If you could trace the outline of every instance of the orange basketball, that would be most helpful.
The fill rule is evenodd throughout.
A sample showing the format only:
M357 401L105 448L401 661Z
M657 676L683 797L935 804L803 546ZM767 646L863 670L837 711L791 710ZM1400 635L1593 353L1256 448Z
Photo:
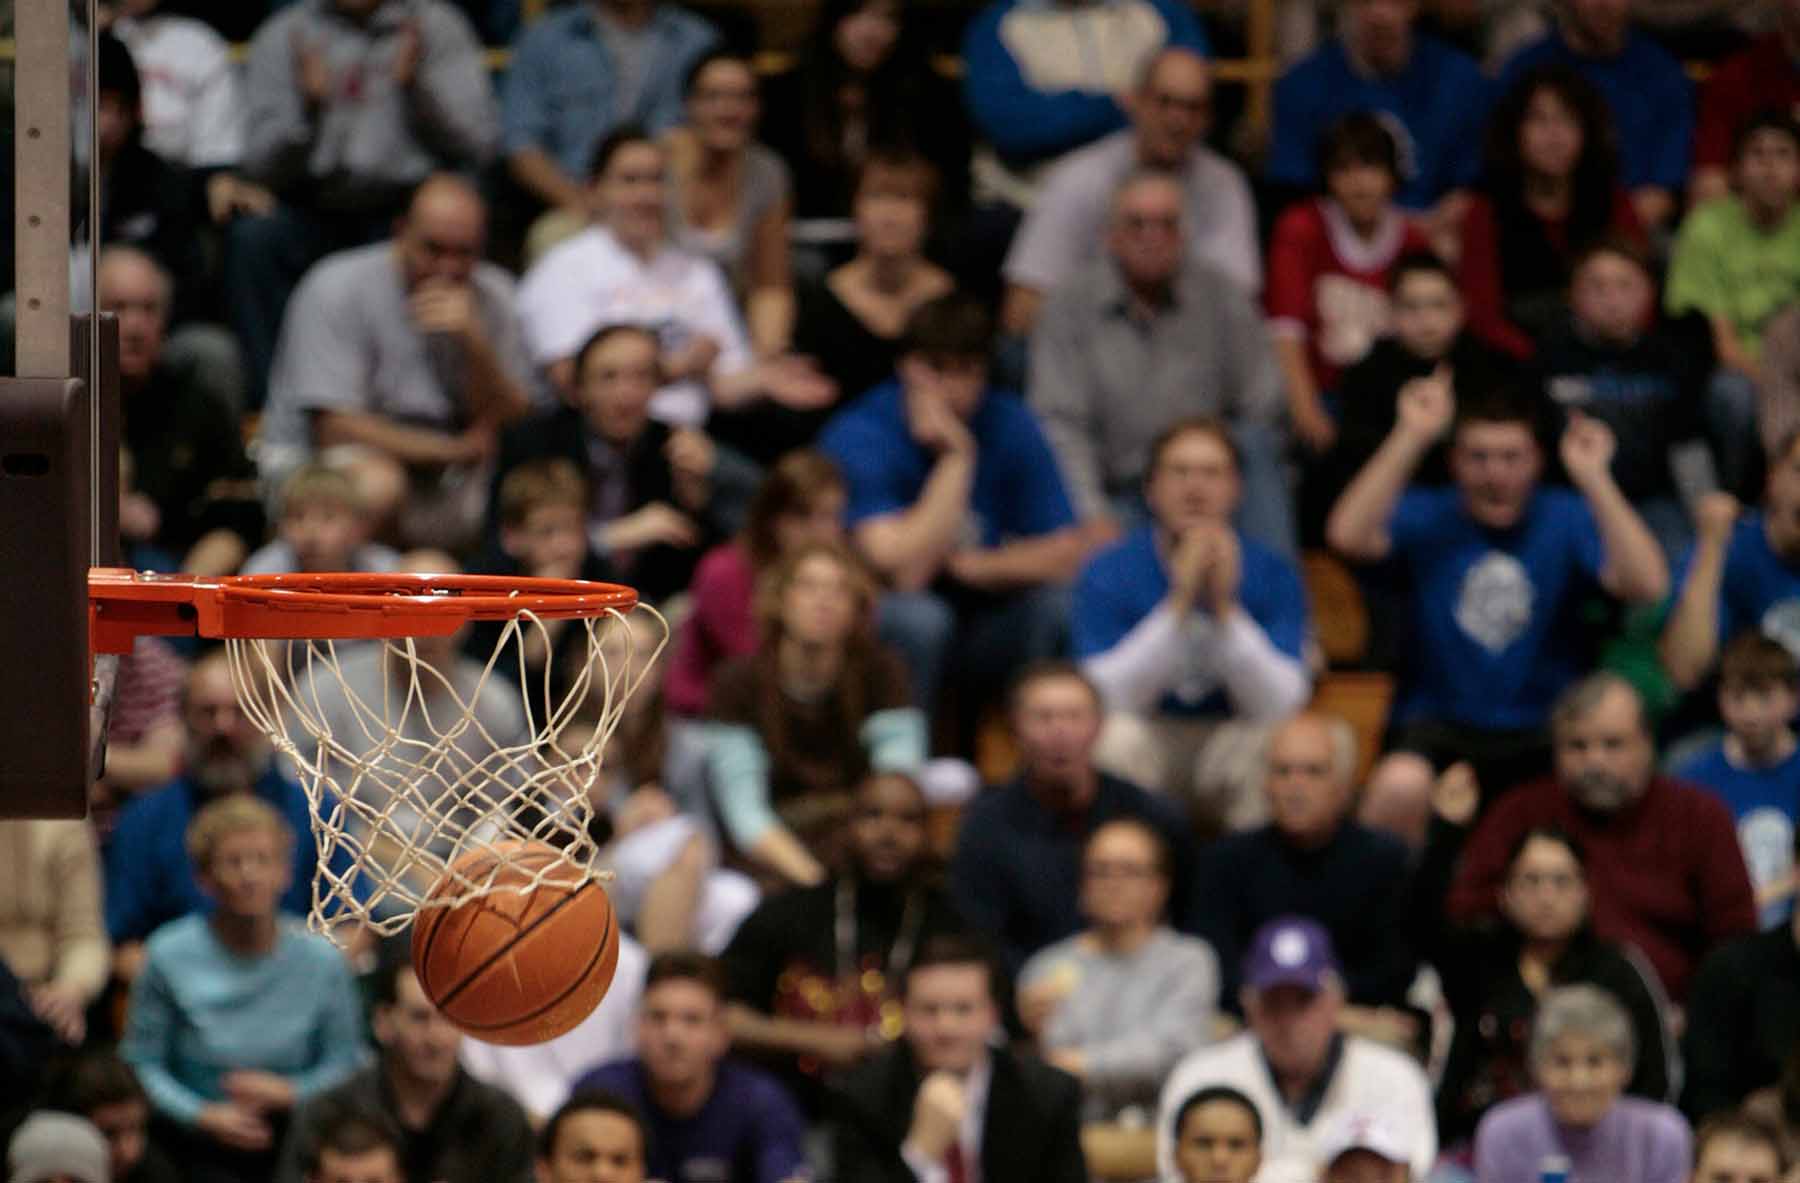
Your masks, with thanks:
M457 906L422 906L413 927L412 960L421 988L450 1022L470 1036L489 1043L514 1046L546 1042L574 1028L596 1008L615 975L620 933L610 900L603 887L548 844L505 840L472 850L459 857L434 888L430 898L441 900L474 889L481 894ZM528 886L540 872L545 873L536 886Z

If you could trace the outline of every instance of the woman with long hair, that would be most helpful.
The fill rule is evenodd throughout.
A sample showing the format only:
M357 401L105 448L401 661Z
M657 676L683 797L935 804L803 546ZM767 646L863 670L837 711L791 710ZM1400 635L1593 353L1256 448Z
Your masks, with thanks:
M689 717L705 711L709 679L723 661L754 651L758 638L753 604L757 579L771 572L786 555L807 543L840 541L844 535L843 523L847 494L844 479L833 462L816 451L797 451L782 457L764 479L750 503L743 531L735 538L712 549L700 560L690 590L690 610L674 643L665 691L670 712Z
M874 629L875 584L858 559L841 541L809 542L786 556L759 594L757 613L762 636L755 651L722 665L713 681L707 710L706 759L713 802L726 834L739 853L778 881L809 886L823 880L849 809L851 791L870 771L917 771L926 758L926 719L912 703L901 657L877 641Z
M1621 234L1643 245L1646 234L1619 175L1618 150L1613 122L1600 92L1572 67L1546 66L1526 74L1499 103L1489 121L1486 175L1482 191L1471 199L1462 224L1459 285L1464 294L1471 328L1490 343L1525 361L1535 353L1537 340L1564 316L1570 268L1579 249L1608 234Z
M826 0L798 65L769 79L765 88L767 141L787 163L796 181L797 242L831 249L847 247L852 236L848 220L863 163L878 149L924 152L938 169L945 194L967 193L970 134L954 84L932 71L922 45L907 26L904 0Z
M1541 1002L1555 988L1573 985L1599 986L1617 998L1630 1017L1636 1058L1624 1090L1650 1100L1667 1101L1672 1085L1671 1043L1661 1017L1666 1001L1652 969L1627 948L1600 940L1592 930L1584 853L1577 839L1557 828L1532 828L1515 844L1501 898L1501 922L1491 927L1451 932L1435 959L1456 1027L1438 1096L1440 1141L1448 1148L1472 1136L1482 1115L1493 1105L1530 1091L1529 1036Z
M668 154L672 237L681 248L712 260L724 272L744 311L752 343L760 356L784 352L793 329L794 299L788 261L789 219L793 189L788 170L776 154L756 141L760 104L757 75L749 58L728 50L715 50L700 58L689 71L685 86L686 122L670 131L663 141Z

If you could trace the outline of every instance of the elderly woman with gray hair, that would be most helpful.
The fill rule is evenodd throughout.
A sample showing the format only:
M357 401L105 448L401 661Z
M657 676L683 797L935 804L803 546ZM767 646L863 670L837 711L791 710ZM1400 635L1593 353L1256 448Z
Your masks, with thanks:
M1547 995L1538 1011L1529 1048L1530 1064L1537 1091L1497 1106L1483 1119L1476 1136L1475 1164L1477 1183L1537 1183L1558 1163L1569 1180L1592 1183L1684 1183L1691 1165L1691 1131L1680 1113L1667 1105L1621 1095L1634 1070L1636 1050L1631 1020L1623 1006L1602 988L1583 985L1560 988Z

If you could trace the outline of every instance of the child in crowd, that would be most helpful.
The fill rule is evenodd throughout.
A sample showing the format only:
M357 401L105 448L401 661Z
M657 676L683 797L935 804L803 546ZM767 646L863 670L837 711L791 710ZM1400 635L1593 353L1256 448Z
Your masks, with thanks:
M1733 1113L1714 1116L1702 1122L1695 1134L1695 1165L1691 1183L1756 1183L1787 1178L1788 1156L1778 1131L1760 1119L1744 1114Z
M499 554L489 563L489 573L536 578L610 581L613 577L607 564L590 550L586 526L589 492L587 480L569 459L556 457L527 461L506 474L498 486ZM554 654L554 665L566 658L583 661L584 630L570 627L570 621L545 619L538 623L522 622L518 644L523 646L523 664L511 643L495 666L496 672L517 683L523 675L525 685L540 685L547 656ZM484 664L493 653L507 622L490 621L474 624L464 647L469 656Z
M1400 149L1393 135L1375 114L1360 113L1344 117L1324 136L1319 156L1325 194L1289 208L1276 223L1270 245L1266 302L1277 356L1288 388L1295 434L1311 453L1327 450L1338 432L1324 401L1336 388L1342 369L1362 359L1389 324L1389 303L1386 292L1389 269L1402 254L1429 249L1426 240L1393 203L1402 176Z
M1665 300L1670 313L1698 311L1709 319L1720 366L1754 380L1760 376L1763 331L1770 318L1800 298L1800 126L1790 114L1770 111L1751 120L1738 132L1734 153L1736 192L1696 208L1684 222L1674 245Z
M321 463L310 463L293 472L281 490L277 538L250 555L243 566L243 574L352 571L366 573L385 573L395 570L400 556L390 547L371 541L362 498L350 475Z
M1441 369L1459 396L1500 388L1512 374L1513 363L1467 331L1466 305L1454 275L1446 264L1430 253L1411 253L1400 258L1391 269L1388 286L1392 316L1392 332L1377 341L1367 356L1344 372L1338 388L1338 436L1331 450L1304 471L1302 536L1313 542L1322 539L1324 520L1338 497L1394 427L1399 392L1409 383ZM1415 483L1439 486L1449 483L1446 444L1433 447L1414 476Z
M1712 434L1719 448L1717 473L1742 471L1746 441L1710 431L1708 383L1714 361L1705 322L1694 314L1658 319L1655 303L1656 281L1648 255L1628 238L1599 239L1578 252L1572 271L1569 317L1539 343L1538 374L1543 392L1561 413L1588 415L1609 425L1617 441L1611 474L1670 557L1684 552L1695 536L1686 498L1709 490L1715 478L1704 442Z
M1762 928L1783 923L1792 908L1795 822L1800 815L1800 748L1792 722L1800 703L1800 664L1783 645L1754 630L1739 635L1727 646L1721 659L1718 704L1728 732L1723 739L1682 766L1677 775L1713 790L1729 805L1737 822L1740 844L1758 896Z

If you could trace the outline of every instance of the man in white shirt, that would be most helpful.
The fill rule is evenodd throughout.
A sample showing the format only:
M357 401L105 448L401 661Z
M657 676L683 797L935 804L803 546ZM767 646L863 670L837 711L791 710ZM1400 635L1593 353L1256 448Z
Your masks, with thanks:
M1204 1088L1228 1084L1253 1100L1264 1121L1263 1162L1256 1183L1317 1183L1326 1164L1324 1136L1346 1115L1378 1111L1405 1133L1411 1169L1421 1178L1429 1171L1438 1151L1430 1086L1417 1064L1400 1052L1338 1030L1345 990L1328 934L1312 920L1281 916L1260 929L1245 960L1242 999L1249 1029L1232 1039L1191 1054L1173 1071L1162 1092L1156 1130L1159 1177L1167 1183L1180 1181L1174 1154L1174 1120L1187 1097Z
M834 386L808 363L786 356L757 361L724 276L713 262L679 249L668 239L665 150L641 128L626 126L611 133L596 147L590 184L596 222L546 253L524 276L518 297L532 362L546 370L553 385L566 394L574 390L575 355L599 328L625 322L654 330L661 344L660 368L663 381L651 405L652 418L676 427L700 427L711 406L737 407L760 395L797 408L825 407L836 395Z
M864 1063L842 1081L835 1142L837 1178L864 1183L1083 1183L1088 1178L1080 1144L1080 1085L1059 1070L992 1045L1000 1023L994 992L995 966L983 949L966 938L943 936L926 942L904 977L902 1000L906 1035L888 1051Z
M1240 168L1202 143L1211 118L1211 71L1205 59L1188 48L1170 47L1157 54L1144 69L1129 103L1131 126L1103 137L1055 164L1010 247L1002 270L1007 284L1001 320L1007 333L1028 333L1044 296L1102 252L1109 204L1120 183L1135 169L1149 168L1171 172L1183 181L1189 254L1232 279L1253 297L1262 284L1256 211L1249 185Z

